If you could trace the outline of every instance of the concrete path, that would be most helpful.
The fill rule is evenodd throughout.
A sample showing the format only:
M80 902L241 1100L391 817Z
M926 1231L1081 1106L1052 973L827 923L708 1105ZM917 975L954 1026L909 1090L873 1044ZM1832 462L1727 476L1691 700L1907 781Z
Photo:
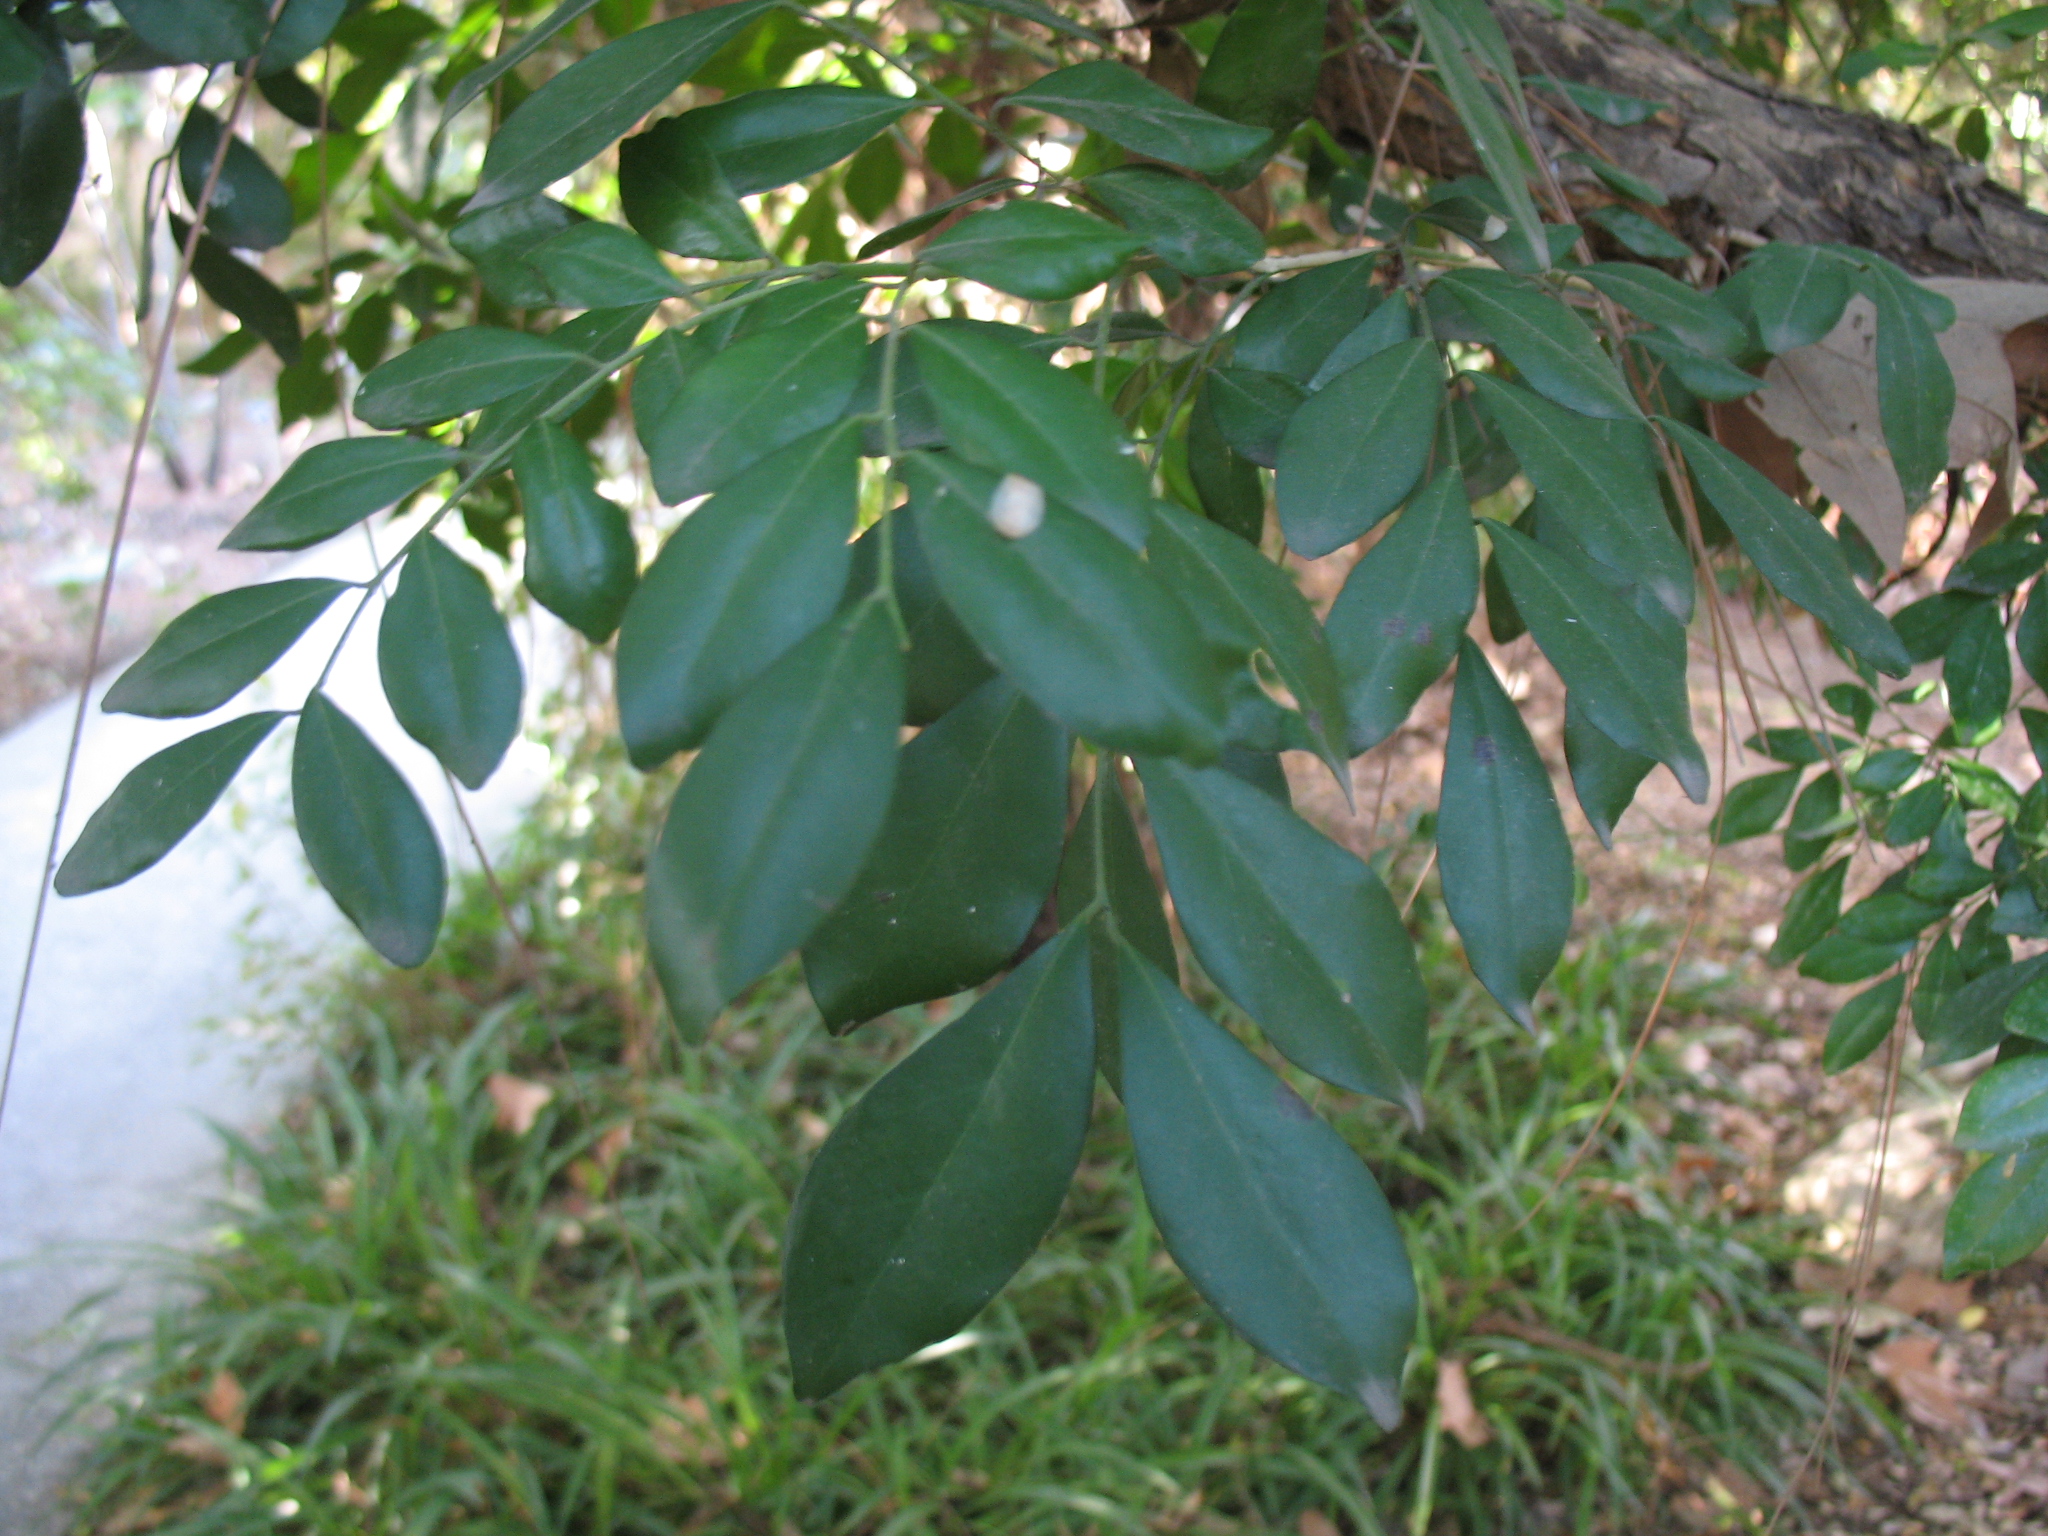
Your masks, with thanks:
M260 748L221 807L160 864L120 889L51 904L0 1142L0 1536L43 1536L62 1527L56 1489L75 1445L36 1445L59 1405L37 1389L50 1366L68 1357L91 1327L148 1302L134 1293L69 1325L72 1310L121 1274L136 1245L189 1239L202 1203L217 1190L218 1147L207 1121L256 1130L274 1113L305 1060L298 1042L251 1024L292 980L291 956L309 971L360 943L308 874L289 821L289 725ZM0 741L0 985L10 1017L76 696L54 703ZM259 688L206 721L153 722L90 711L66 842L135 762L201 727L257 707L295 707L316 673L354 600L347 593ZM360 622L328 691L396 761L440 825L454 866L473 864L440 769L392 721L375 678L375 612ZM501 839L545 779L547 750L524 740L470 808L488 845ZM565 649L560 626L515 624L533 694L536 652L544 682L558 678ZM365 577L370 568L364 542L350 537L279 574ZM252 971L252 943L270 957Z

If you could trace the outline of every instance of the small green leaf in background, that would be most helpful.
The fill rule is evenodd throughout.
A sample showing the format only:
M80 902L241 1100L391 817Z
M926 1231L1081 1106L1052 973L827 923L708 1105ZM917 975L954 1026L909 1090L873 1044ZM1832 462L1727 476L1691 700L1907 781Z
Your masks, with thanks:
M2035 1055L1994 1065L1972 1085L1961 1109L1954 1139L1956 1146L1965 1150L2004 1151L2048 1144L2048 1055Z
M304 343L295 302L256 268L234 256L228 248L202 231L193 248L191 275L201 291L219 307L236 317L243 325L256 331L287 368L299 361ZM175 213L166 217L175 244L182 250L190 235L190 226ZM14 242L11 232L0 233L0 255ZM0 279L4 279L6 262L0 262ZM31 101L34 92L18 100ZM0 193L10 190L0 184Z
M772 452L837 421L851 399L865 365L867 330L858 309L859 291L839 295L831 305L785 325L734 342L693 372L658 420L641 426L655 490L663 503L672 504L716 489Z
M766 254L751 218L733 192L713 154L686 116L661 120L642 133L624 139L619 146L619 190L621 211L630 225L651 243L674 254L708 259L751 260Z
M645 302L635 305L590 310L564 322L548 335L569 354L554 374L536 377L531 383L484 408L465 442L464 453L471 458L497 453L535 421L568 422L605 388L609 376L628 358L656 304Z
M1141 238L1075 209L1041 202L1015 201L967 216L925 246L920 258L941 270L1023 298L1044 302L1068 299L1108 281L1143 244Z
M1959 590L1944 590L1910 604L1891 615L1890 621L1911 661L1917 664L1943 656L1966 616L1984 603L1983 596ZM2021 653L2023 663L2027 655L2023 641Z
M1896 631L1858 590L1837 545L1818 521L1745 461L1704 434L1664 417L1659 422L1683 450L1687 463L1706 498L1735 535L1744 552L1780 594L1820 619L1838 639L1881 671L1903 678L1913 664Z
M1159 970L1127 945L1120 946L1119 997L1124 1098L1147 1204L1169 1251L1196 1288L1241 1334L1288 1369L1361 1402L1390 1431L1401 1419L1401 1372L1413 1334L1418 1303L1411 1266L1394 1217L1373 1178L1350 1146L1261 1061L1193 1006Z
M1276 483L1277 514L1290 548L1307 559L1323 556L1364 535L1407 497L1428 465L1443 397L1441 360L1433 343L1419 338L1386 349L1329 382L1294 411L1281 444Z
M317 879L373 948L394 966L411 967L422 964L432 952L446 899L446 868L436 834L412 789L359 726L320 692L309 697L299 719L292 768L293 808L300 839Z
M1571 851L1548 774L1519 714L1476 644L1462 638L1436 829L1443 896L1476 975L1508 1013L1533 1032L1532 996L1559 959L1570 927L1575 885Z
M1412 500L1393 526L1353 568L1327 617L1326 630L1343 684L1352 753L1368 751L1400 728L1418 698L1447 668L1478 600L1479 565L1470 512L1456 475L1445 472Z
M722 718L693 762L674 798L648 866L646 908L650 952L670 1011L686 1035L695 1039L724 1006L808 938L854 882L885 819L893 786L903 699L902 665L894 623L883 602L860 604L783 655Z
M1240 454L1225 437L1214 413L1213 374L1202 382L1189 409L1185 448L1188 476L1202 510L1211 520L1247 542L1257 545L1263 532L1265 513L1265 489L1256 463Z
M59 896L74 897L122 884L160 861L209 812L248 757L286 715L274 711L248 715L205 730L147 758L128 773L104 803L91 816L55 874L54 889Z
M381 681L395 716L410 735L429 748L456 779L471 789L480 788L493 772L519 730L523 677L517 653L484 577L429 534L412 547L379 625L378 652Z
M842 181L842 191L849 207L863 222L873 225L896 203L906 177L901 152L892 136L885 134L875 138L854 155Z
M1486 6L1461 4L1453 0L1419 0L1412 8L1430 60L1436 66L1439 85L1449 100L1529 251L1547 251L1545 233L1527 185L1531 168L1528 146L1506 118L1475 65L1484 66L1502 90L1519 96L1520 84L1513 57L1492 12Z
M1336 346L1373 311L1378 291L1372 281L1379 253L1370 252L1315 268L1277 284L1255 303L1229 337L1235 367L1285 375L1306 386Z
M1846 738L1830 733L1824 739L1818 732L1802 727L1773 727L1743 740L1745 749L1786 765L1807 766L1823 761L1832 752L1836 757L1847 753L1856 745Z
M1266 144L1267 134L1189 104L1122 63L1100 59L1053 71L1008 98L1009 105L1048 113L1094 131L1136 153L1200 172L1221 172L1233 166Z
M344 438L306 448L221 542L225 550L293 550L321 542L413 494L459 462L459 454L441 444L410 436Z
M543 380L554 378L576 355L558 341L545 336L490 326L471 326L430 337L373 370L359 386L354 403L355 414L369 426L390 429L429 425L463 416Z
M1483 330L1531 388L1562 406L1584 415L1606 419L1637 420L1642 416L1620 373L1572 309L1534 283L1502 272L1476 269L1448 272L1431 285L1449 292Z
M1567 557L1504 524L1489 524L1489 537L1519 613L1572 694L1579 698L1590 721L1619 745L1665 762L1694 803L1705 804L1711 776L1692 729L1683 650L1673 652L1646 620Z
M1404 299L1394 298L1380 304L1370 314L1339 341L1309 379L1309 390L1315 391L1367 360L1413 337L1414 326L1410 307Z
M1789 806L1802 776L1803 769L1795 767L1748 778L1728 787L1712 825L1712 834L1716 843L1725 844L1763 835L1774 828Z
M563 69L521 103L489 142L477 191L467 207L471 213L538 193L606 150L768 8L767 0L739 0L630 32Z
M1742 265L1743 295L1765 350L1775 355L1818 342L1837 325L1852 291L1848 273L1838 260L1816 247L1773 243L1760 249Z
M1326 0L1245 0L1233 9L1211 48L1194 96L1196 106L1230 120L1278 132L1290 130L1309 116L1314 106L1325 50Z
M1575 273L1601 292L1652 325L1663 328L1689 346L1708 356L1732 360L1741 355L1747 343L1747 332L1740 320L1693 288L1657 268L1628 263L1601 263L1577 269Z
M1179 919L1202 966L1220 989L1250 1015L1289 1059L1327 1082L1405 1105L1420 1124L1427 1005L1411 942L1379 877L1353 854L1318 832L1289 808L1221 768L1199 770L1156 758L1140 764L1147 804Z
M1152 569L1194 610L1198 622L1241 659L1262 652L1296 701L1319 754L1348 791L1348 735L1341 681L1326 636L1291 575L1236 535L1169 504L1155 502L1147 557Z
M913 98L820 83L751 92L685 113L683 119L712 155L733 193L744 196L795 182L846 158L898 120L917 103Z
M1232 451L1254 465L1276 468L1288 424L1308 396L1304 387L1286 375L1236 367L1212 371L1204 381L1204 393L1219 433Z
M273 664L350 584L329 578L294 578L231 590L205 599L171 621L143 655L123 672L102 698L102 710L158 718L192 717L210 712L242 691Z
M1605 848L1612 848L1614 827L1633 800L1640 783L1657 764L1656 758L1624 748L1594 725L1575 694L1567 694L1564 739L1567 762L1577 800L1588 823Z
M950 445L964 457L998 470L1020 474L1043 486L1048 495L1088 515L1132 548L1142 548L1150 528L1149 490L1145 473L1114 414L1080 379L985 331L941 323L914 326L906 334L917 356L917 365Z
M1948 648L1943 665L1943 685L1948 705L1960 743L1977 746L2002 729L2011 691L2011 667L2005 632L1996 603L1981 603L1964 618Z
M231 137L217 177L204 221L205 230L227 246L251 250L269 250L289 239L294 223L291 196L273 170L244 139ZM196 105L189 109L175 146L181 184L189 206L198 207L223 133L218 117Z
M1872 266L1870 287L1877 311L1876 361L1881 423L1908 512L1916 510L1927 498L1934 479L1949 466L1949 426L1956 402L1955 380L1934 333L1912 297L1900 290L1913 284L1886 263Z
M1999 967L1948 992L1921 1031L1926 1044L1923 1062L1934 1067L1968 1059L1998 1045L2006 1032L2006 1017L2016 998L2040 980L2048 964L2048 954Z
M1039 705L1085 739L1126 751L1212 760L1220 750L1224 710L1220 676L1194 618L1139 557L1094 522L1048 497L1041 526L1023 538L1008 538L992 525L987 514L1000 479L992 472L927 454L903 461L920 540L946 602L978 644Z
M1993 1156L1963 1181L1948 1214L1945 1235L1944 1272L1952 1277L1976 1273L2019 1262L2048 1239L2048 1146Z
M2048 545L2028 540L2006 538L1984 545L1953 566L1943 583L1943 591L1995 595L2013 590L2048 565Z
M1152 166L1125 166L1089 176L1084 185L1144 246L1176 269L1193 276L1211 276L1247 269L1265 254L1265 239L1254 225L1215 192L1190 180Z
M514 452L512 467L524 517L524 583L535 601L598 644L615 632L637 582L638 553L626 512L596 491L594 470L588 452L562 427L542 422L526 430Z
M1844 1071L1866 1059L1889 1036L1897 1020L1904 995L1906 977L1901 972L1850 999L1836 1013L1827 1032L1822 1061L1823 1070L1831 1074Z
M941 596L917 535L915 517L905 505L884 516L855 542L844 601L854 602L874 590L878 579L880 542L885 536L893 542L893 590L905 629L906 725L923 726L938 720L994 674L994 669Z
M1769 963L1775 966L1785 965L1800 957L1832 929L1840 915L1842 894L1850 860L1843 857L1810 876L1798 886L1787 903L1785 913L1768 956Z
M953 995L988 980L1018 952L1054 885L1065 831L1069 750L1065 732L1003 678L989 680L903 748L888 819L855 885L803 948L806 981L827 1025L835 1031L908 1004Z
M681 282L663 265L653 247L627 229L594 220L575 225L537 246L529 258L545 277L559 305L582 309L624 306L679 296L684 291Z
M1089 997L1089 936L1072 928L1045 946L978 1004L887 1073L846 1113L818 1153L792 1208L784 1273L784 1324L798 1395L825 1397L855 1376L958 1332L1016 1272L1052 1226L1078 1163L1089 1119L1094 1063Z
M721 715L762 672L829 618L840 603L852 557L848 541L857 509L858 423L839 423L778 450L733 480L680 524L650 566L623 613L615 668L622 736L634 765L646 770L705 741Z

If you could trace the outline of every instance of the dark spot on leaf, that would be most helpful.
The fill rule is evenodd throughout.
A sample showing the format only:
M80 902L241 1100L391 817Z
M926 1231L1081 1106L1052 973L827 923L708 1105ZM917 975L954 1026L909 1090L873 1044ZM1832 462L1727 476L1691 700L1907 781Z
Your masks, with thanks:
M1490 735L1483 733L1475 736L1472 743L1471 752L1473 761L1482 766L1492 766L1497 760L1496 747Z
M1299 1121L1309 1121L1315 1118L1313 1110L1290 1086L1280 1081L1275 1086L1277 1104L1282 1113L1289 1118Z
M1391 639L1400 638L1405 635L1407 627L1405 618L1400 615L1391 615L1381 621L1380 629L1383 637Z
M1416 645L1428 645L1432 637L1432 626L1426 621L1418 626L1413 637Z

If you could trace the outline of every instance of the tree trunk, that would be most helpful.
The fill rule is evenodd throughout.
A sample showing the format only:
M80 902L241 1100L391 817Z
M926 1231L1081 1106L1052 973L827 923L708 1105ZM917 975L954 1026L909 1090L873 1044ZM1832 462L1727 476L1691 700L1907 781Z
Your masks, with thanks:
M2048 281L2048 218L1988 179L1984 170L1906 124L1809 101L1690 55L1573 2L1561 21L1537 0L1493 0L1524 75L1547 75L1667 105L1650 121L1622 129L1599 123L1550 92L1533 92L1531 112L1548 155L1584 149L1660 186L1672 200L1664 213L1675 232L1698 247L1735 254L1766 239L1839 242L1873 250L1913 273ZM1478 161L1447 102L1424 72L1401 97L1402 62L1367 39L1326 67L1317 115L1340 141L1369 158L1396 97L1402 102L1389 157L1441 178L1477 172ZM1569 162L1556 162L1568 198L1581 207L1612 200L1592 172Z

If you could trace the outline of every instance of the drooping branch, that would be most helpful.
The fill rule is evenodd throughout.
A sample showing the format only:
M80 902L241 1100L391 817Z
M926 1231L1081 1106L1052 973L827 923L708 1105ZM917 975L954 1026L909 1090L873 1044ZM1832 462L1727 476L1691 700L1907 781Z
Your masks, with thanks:
M1548 153L1591 149L1667 191L1674 230L1698 246L1736 250L1769 237L1802 242L1834 241L1872 249L1915 273L2048 281L2048 219L1973 164L1913 127L1801 98L1693 56L1573 2L1561 20L1536 0L1495 0L1494 6L1526 75L1545 75L1666 104L1647 122L1621 129L1597 122L1550 93L1539 93L1533 115ZM1400 62L1367 40L1326 67L1317 115L1343 143L1369 152L1399 92ZM1391 157L1439 177L1476 173L1479 163L1447 102L1424 77L1405 95L1390 146ZM1591 172L1567 163L1559 169L1572 201L1608 201Z

